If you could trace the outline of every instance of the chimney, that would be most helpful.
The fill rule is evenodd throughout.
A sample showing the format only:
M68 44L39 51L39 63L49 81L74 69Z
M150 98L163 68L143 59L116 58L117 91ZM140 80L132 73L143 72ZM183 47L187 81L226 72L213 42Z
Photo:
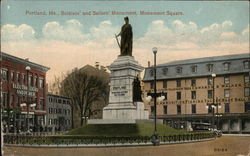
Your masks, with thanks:
M150 67L150 61L148 61L148 67Z
M95 66L98 70L99 68L99 62L95 62Z

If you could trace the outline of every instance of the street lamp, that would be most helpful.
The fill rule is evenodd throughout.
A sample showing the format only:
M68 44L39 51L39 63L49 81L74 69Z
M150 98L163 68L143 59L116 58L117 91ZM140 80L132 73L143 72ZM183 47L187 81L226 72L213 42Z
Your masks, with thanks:
M157 133L157 127L156 123L157 117L157 110L156 99L157 101L156 96L157 92L156 87L156 58L157 50L159 50L156 47L152 48L152 49L154 56L154 132L152 136L152 143L155 145L159 145L159 139Z
M215 129L214 125L215 127L215 122L214 124L215 120L214 116L215 114L215 110L214 112L215 106L215 80L216 74L214 73L210 76L212 76L213 84L213 94L212 92L213 98L212 109L213 117L212 122L213 120L212 124L213 122L213 129ZM217 106L217 115L218 113L218 104ZM218 121L217 119L217 123L218 125Z
M30 66L26 66L25 71L26 69L27 74L26 78L27 84L27 93L26 100L27 106L26 104L27 108L27 118L26 116L27 120L27 133L29 130L29 99L28 101L29 97L29 94L28 96L29 92L29 74L28 76L30 69L31 71L31 67Z

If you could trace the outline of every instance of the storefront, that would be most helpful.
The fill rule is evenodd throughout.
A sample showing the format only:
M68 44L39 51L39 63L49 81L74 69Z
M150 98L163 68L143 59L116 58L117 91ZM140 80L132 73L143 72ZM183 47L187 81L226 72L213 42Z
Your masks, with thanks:
M31 62L27 59L19 58L2 52L1 71L2 72L1 76L2 86L1 91L2 95L1 102L3 110L3 121L4 131L7 132L14 133L23 132L28 130L33 131L41 131L45 125L46 105L46 96L47 90L46 85L46 73L50 68Z

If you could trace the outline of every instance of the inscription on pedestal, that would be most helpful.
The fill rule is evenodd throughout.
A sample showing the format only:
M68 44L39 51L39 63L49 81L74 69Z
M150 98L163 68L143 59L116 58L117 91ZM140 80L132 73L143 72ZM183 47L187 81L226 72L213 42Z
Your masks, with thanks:
M128 89L127 91L126 86L116 86L112 88L113 90L111 93L115 96L124 96L128 93Z

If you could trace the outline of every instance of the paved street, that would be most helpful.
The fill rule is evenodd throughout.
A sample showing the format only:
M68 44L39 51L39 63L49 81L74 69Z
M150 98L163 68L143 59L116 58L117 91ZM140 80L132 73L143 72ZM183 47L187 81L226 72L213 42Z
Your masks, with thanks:
M222 137L211 141L194 143L178 144L171 145L151 146L124 147L95 148L45 148L11 147L5 147L5 156L65 156L78 156L82 155L87 156L149 156L147 155L154 156L250 156L250 136L224 136Z

